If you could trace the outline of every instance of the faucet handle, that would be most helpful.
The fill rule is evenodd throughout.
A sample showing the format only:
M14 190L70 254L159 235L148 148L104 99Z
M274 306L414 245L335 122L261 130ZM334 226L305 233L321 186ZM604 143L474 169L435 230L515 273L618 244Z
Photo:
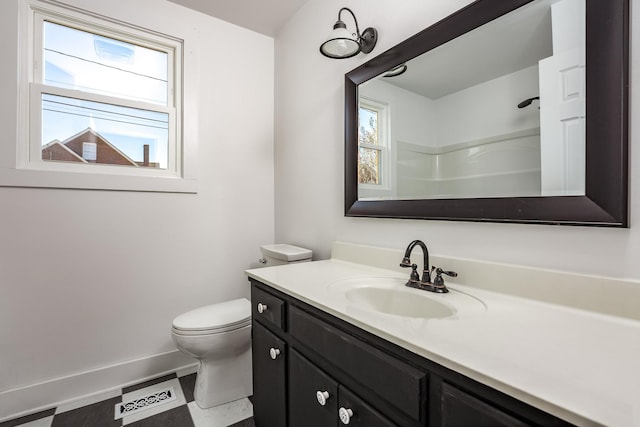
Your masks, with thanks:
M412 270L410 274L410 282L417 282L421 280L417 271L417 264L412 264L410 258L405 256L399 266L405 268L411 267Z
M413 282L418 282L420 279L419 275L417 271L417 264L411 264L412 271L411 272L410 277L410 281Z
M433 281L434 286L440 287L444 287L444 278L442 277L442 273L450 277L457 277L457 273L453 271L446 271L442 269L439 267L435 267L435 270L436 276Z
M437 267L436 270L436 274L439 275L444 274L451 277L457 277L457 272L451 271L447 271L440 269L442 268Z

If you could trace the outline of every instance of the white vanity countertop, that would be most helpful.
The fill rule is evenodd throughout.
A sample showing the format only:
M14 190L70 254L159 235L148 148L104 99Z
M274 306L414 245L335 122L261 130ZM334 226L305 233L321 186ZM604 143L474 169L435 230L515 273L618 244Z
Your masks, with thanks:
M422 356L577 425L584 426L640 427L640 321L541 302L462 285L456 285L455 280L446 278L451 294L433 294L438 298L446 298L457 291L466 293L480 299L486 306L486 311L440 319L419 319L388 315L352 306L339 290L339 281L356 278L379 277L407 278L408 274L340 260L328 260L248 270L249 276Z

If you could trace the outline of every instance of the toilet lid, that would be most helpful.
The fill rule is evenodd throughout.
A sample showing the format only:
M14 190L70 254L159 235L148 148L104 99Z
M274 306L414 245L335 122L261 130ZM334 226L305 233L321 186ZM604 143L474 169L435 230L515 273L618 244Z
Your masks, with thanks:
M243 298L205 306L192 310L177 317L173 321L173 329L180 331L210 331L223 329L228 330L238 327L246 326L250 322L251 316L251 303L246 299Z

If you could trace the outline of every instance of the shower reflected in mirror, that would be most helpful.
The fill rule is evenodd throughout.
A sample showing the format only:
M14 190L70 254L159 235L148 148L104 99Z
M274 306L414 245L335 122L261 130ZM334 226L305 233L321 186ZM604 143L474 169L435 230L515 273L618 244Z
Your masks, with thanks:
M530 98L529 98L519 103L517 106L520 109L524 108L528 106L535 100L539 100L541 98L538 96Z

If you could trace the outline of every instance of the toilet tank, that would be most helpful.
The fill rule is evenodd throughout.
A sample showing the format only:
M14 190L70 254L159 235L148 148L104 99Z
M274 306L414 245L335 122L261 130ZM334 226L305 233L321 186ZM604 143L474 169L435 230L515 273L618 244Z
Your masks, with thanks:
M265 266L272 266L311 261L312 255L312 251L308 249L303 248L286 244L274 244L272 245L265 245L260 247L263 258L259 261Z

